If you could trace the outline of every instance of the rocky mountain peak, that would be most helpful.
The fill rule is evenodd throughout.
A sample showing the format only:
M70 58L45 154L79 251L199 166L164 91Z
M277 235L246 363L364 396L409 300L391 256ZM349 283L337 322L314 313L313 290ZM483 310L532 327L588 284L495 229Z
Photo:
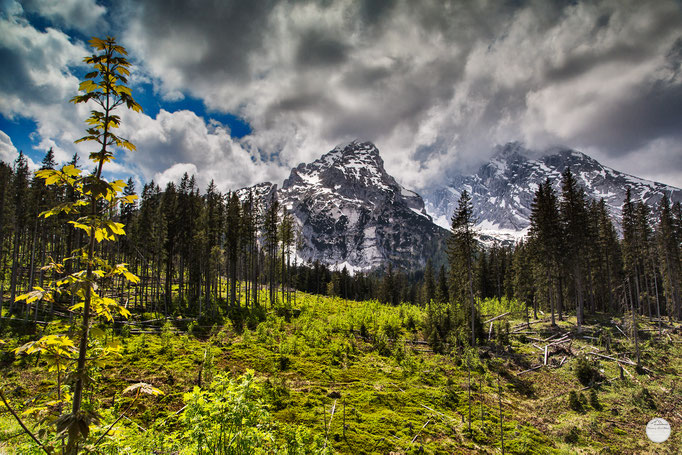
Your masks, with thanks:
M263 182L255 185L251 187L243 188L239 189L235 191L240 200L245 201L249 198L249 194L257 201L270 201L274 192L275 192L278 186L270 182Z
M351 160L355 157L360 159L367 158L374 160L381 166L383 166L383 161L381 160L378 148L371 142L366 141L355 140L347 144L340 144L325 156L333 154L338 154L339 157L344 160Z
M514 141L503 145L499 145L494 148L493 160L512 162L515 161L523 161L527 160L527 155L529 151L524 147L522 143Z
M540 160L547 165L555 168L561 172L570 167L572 171L578 168L583 171L592 170L597 170L603 167L599 162L584 153L576 150L565 148L552 148Z
M551 148L535 160L526 157L541 155L523 148L520 143L510 143L496 148L492 159L481 167L476 174L455 177L447 188L436 190L426 195L428 213L444 228L456 207L460 193L465 189L471 194L479 230L485 233L502 239L517 238L525 234L529 227L532 202L538 186L547 179L551 181L555 190L560 193L561 174L569 167L587 196L597 201L603 198L609 211L618 226L626 188L630 186L633 199L645 202L656 212L658 204L663 196L670 197L673 201L682 200L682 190L662 184L635 177L604 166L593 158L581 152L564 147Z
M338 146L315 161L307 164L302 163L292 170L290 177L283 183L283 189L287 190L294 187L306 187L319 185L348 193L347 189L354 193L359 190L384 191L394 191L400 186L385 170L383 161L376 146L370 142L355 141L348 144Z
M293 216L302 237L302 246L296 253L304 262L317 260L332 267L347 267L350 271L374 269L389 263L403 267L423 266L427 260L442 251L446 232L434 224L425 209L423 200L418 194L403 187L385 171L383 161L376 146L370 142L355 141L348 144L338 146L311 163L302 163L292 170L280 189L275 186L252 187L253 191L266 196L274 193L281 203ZM242 194L248 194L249 189L243 189Z

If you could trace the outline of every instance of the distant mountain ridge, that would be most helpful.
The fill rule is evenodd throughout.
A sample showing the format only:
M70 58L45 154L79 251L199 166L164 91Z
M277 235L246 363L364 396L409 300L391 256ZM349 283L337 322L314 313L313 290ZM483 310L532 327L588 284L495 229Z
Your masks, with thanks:
M531 204L539 184L550 178L559 195L561 174L569 167L588 196L596 200L603 198L617 225L620 221L622 206L627 186L631 188L633 201L642 200L655 210L664 195L675 201L682 201L682 189L636 177L605 166L582 152L566 148L557 148L537 159L527 158L536 154L516 142L496 147L496 154L473 175L455 177L448 186L425 194L426 210L440 226L448 226L462 191L466 189L471 195L478 229L483 233L499 238L518 238L526 234L530 223Z
M237 195L244 201L250 192L265 205L274 197L292 214L301 236L301 244L295 253L304 263L317 261L336 269L347 267L351 272L378 268L388 264L409 269L423 267L429 258L441 263L445 257L445 244L452 215L464 188L471 194L480 242L490 245L496 238L504 243L516 241L528 232L532 203L539 184L549 178L559 193L561 174L569 166L588 196L597 200L603 197L615 222L619 224L621 208L627 186L631 188L633 200L643 200L655 209L664 194L673 201L682 201L682 190L629 175L607 167L581 152L565 148L558 148L537 159L527 158L536 154L516 142L497 147L495 155L474 174L456 176L447 187L426 193L425 197L403 187L385 170L383 161L376 146L370 142L356 141L337 147L310 163L302 163L293 169L281 187L267 182L238 190Z
M376 146L369 142L354 141L349 144L337 147L311 163L297 165L280 188L270 182L239 190L238 195L243 200L251 190L257 198L267 202L273 195L292 213L301 234L302 245L296 253L302 260L307 262L318 261L334 268L346 267L351 271L375 269L389 263L404 268L423 267L428 259L443 254L447 231L434 224L425 210L424 202L418 194L403 187L385 171L383 161Z

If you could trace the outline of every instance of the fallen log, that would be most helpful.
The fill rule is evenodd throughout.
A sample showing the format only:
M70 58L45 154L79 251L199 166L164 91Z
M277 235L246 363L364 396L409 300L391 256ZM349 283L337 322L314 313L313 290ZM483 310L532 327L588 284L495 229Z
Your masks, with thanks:
M552 336L546 338L542 340L541 341L541 342L545 342L553 339L562 334L558 333L557 334L551 335Z
M513 328L512 332L516 332L517 329L521 329L538 323L545 322L549 321L549 318L543 318L545 319L540 319L535 321L527 322L522 323L517 325Z
M571 341L573 341L567 336L564 337L549 344L548 346L555 346L560 345L566 342Z
M630 365L635 366L636 366L636 363L630 360L623 360L615 358L614 357L601 354L594 352L588 352L587 355L592 355L596 356L613 361Z
M510 314L512 313L510 312L506 312L506 313L496 316L483 322L483 324L486 324L494 321Z
M630 340L630 339L620 327L616 324L613 325L621 332L622 335L626 337L626 339Z
M536 370L542 367L544 365L536 365L538 366L531 367L531 368L518 373L517 372L517 376L519 376L528 372Z

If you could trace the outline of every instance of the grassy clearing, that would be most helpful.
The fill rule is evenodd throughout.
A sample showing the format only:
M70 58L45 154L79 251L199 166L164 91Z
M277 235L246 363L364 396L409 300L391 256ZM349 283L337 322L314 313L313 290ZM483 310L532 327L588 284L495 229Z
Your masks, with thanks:
M204 388L221 375L234 378L254 369L261 399L274 422L276 438L285 439L293 432L306 430L309 438L339 454L404 453L498 453L500 449L500 428L498 404L498 374L501 382L505 452L520 454L577 453L677 453L682 441L679 380L682 369L682 339L678 328L659 338L649 322L641 320L643 363L651 371L640 374L628 365L624 381L616 362L600 358L591 364L599 381L587 390L576 375L580 356L592 351L614 356L634 349L606 315L592 318L582 334L576 333L575 318L568 318L553 329L548 322L529 326L532 333L506 334L524 321L523 309L514 302L483 302L484 314L493 315L512 310L512 315L495 323L492 343L479 349L479 357L472 366L472 431L469 435L467 370L463 355L456 349L445 355L433 353L421 336L426 311L412 306L393 306L298 294L298 312L269 311L264 321L238 330L229 322L222 326L193 327L188 335L186 323L166 324L163 333L127 335L126 331L107 329L107 341L120 341L119 355L91 373L95 382L86 399L103 412L103 421L112 421L131 400L119 393L132 382L148 382L164 391L165 395L142 400L108 437L104 450L120 453L145 453L151 443L170 451L191 447L182 419L187 393L200 383ZM2 337L7 343L1 358L2 386L18 409L29 408L36 393L42 401L54 391L55 381L38 358L15 358L10 350L40 334L8 335L7 329ZM6 412L0 415L0 448L8 453L25 453L28 442ZM655 416L664 417L673 427L672 437L662 445L648 441L643 428ZM519 375L519 373L544 362L543 346L567 332L573 341L551 350L547 366ZM47 332L62 333L69 328L60 323L46 326ZM575 391L582 408L571 410L569 392Z

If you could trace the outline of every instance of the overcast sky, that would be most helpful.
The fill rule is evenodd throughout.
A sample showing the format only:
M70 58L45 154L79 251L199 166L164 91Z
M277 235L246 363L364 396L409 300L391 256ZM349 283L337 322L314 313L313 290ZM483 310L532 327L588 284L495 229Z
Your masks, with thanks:
M0 0L0 160L12 161L21 148L36 163L51 146L60 160L68 160L75 151L87 152L91 146L72 144L83 133L88 107L68 104L87 68L82 65L90 36L114 35L128 50L134 66L132 93L145 109L144 114L124 113L122 134L137 145L138 152L121 155L112 172L136 175L138 182L177 180L184 172L195 173L203 187L213 178L223 191L265 181L281 182L297 163L312 161L336 145L356 139L372 140L379 148L388 169L403 185L418 190L445 184L452 173L469 172L490 156L494 145L519 140L538 152L557 144L576 148L618 170L682 187L682 11L681 1L500 1L384 0L308 1L227 0L198 1Z

